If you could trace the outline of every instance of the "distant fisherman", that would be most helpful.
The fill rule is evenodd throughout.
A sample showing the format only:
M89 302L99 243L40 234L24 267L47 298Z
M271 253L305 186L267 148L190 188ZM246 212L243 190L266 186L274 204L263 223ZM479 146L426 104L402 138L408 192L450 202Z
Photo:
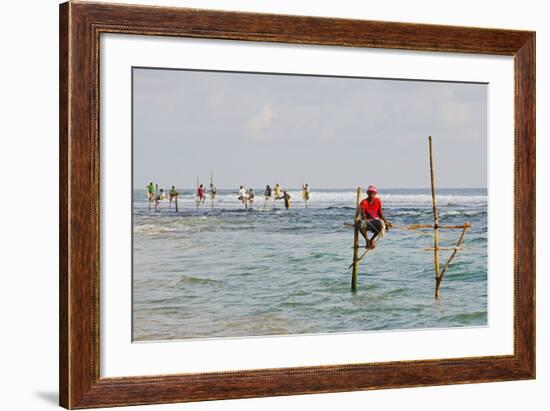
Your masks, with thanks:
M373 185L369 185L367 189L367 198L361 201L360 206L361 213L360 232L367 242L367 248L371 249L375 249L375 238L391 228L391 223L385 219L382 209L382 202L377 196L377 187ZM374 235L369 239L367 235L368 230Z
M271 199L272 191L270 185L266 185L266 188L264 192L264 208L268 207L267 206L268 201Z
M302 188L302 196L305 203L306 209L308 206L308 202L310 198L310 190L308 184L306 183Z
M286 192L288 191L284 191L283 193L283 197L282 197L284 200L285 208L288 209L290 208L290 201L291 197L289 193Z
M244 187L244 186L241 185L238 193L239 195L238 199L244 203L247 199L248 196L247 191Z
M155 187L153 183L151 182L146 186L148 202L149 202L149 209L152 201L153 202L155 198Z
M173 201L174 201L179 194L175 189L175 186L172 186L170 191L169 194L169 208L171 208L172 202Z
M250 204L252 204L253 203L255 198L255 194L252 188L251 187L248 191L248 199Z
M248 209L249 197L249 193L247 189L243 186L241 185L238 193L239 195L238 199L245 205L245 209Z
M214 207L214 203L217 192L216 188L211 179L210 187L210 191L211 206L212 210Z
M277 200L281 199L281 188L278 183L277 183L274 188L274 199Z
M302 194L303 198L305 201L309 200L310 194L310 190L308 185L307 183L303 186L303 190Z
M205 201L205 189L203 185L201 183L197 190L197 203L204 203Z
M157 208L162 200L166 199L166 196L163 189L161 188L159 193L155 198L155 208Z

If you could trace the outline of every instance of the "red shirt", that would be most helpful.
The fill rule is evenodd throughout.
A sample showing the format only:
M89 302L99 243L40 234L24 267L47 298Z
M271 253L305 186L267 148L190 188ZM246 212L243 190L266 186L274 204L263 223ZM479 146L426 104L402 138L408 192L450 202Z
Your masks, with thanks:
M377 218L381 215L382 205L381 200L377 197L375 197L372 203L369 203L367 199L364 199L360 204L361 211L365 214L366 214L368 220L369 219Z
M204 195L204 188L198 188L197 190L197 194L199 197L203 197Z

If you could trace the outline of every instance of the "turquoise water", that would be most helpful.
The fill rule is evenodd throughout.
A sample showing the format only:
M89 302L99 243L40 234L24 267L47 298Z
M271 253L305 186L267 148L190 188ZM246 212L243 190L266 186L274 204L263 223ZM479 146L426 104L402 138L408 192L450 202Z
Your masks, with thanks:
M196 209L191 189L180 190L179 214L164 201L157 210L149 210L143 189L134 191L133 240L133 340L150 340L300 334L406 329L481 326L487 325L487 194L485 189L440 189L437 196L441 224L460 224L467 220L472 226L465 236L464 249L457 254L443 280L440 300L434 300L434 282L433 253L421 249L433 246L432 231L391 230L365 258L360 266L357 294L350 291L353 231L343 225L353 221L355 197L354 190L313 190L309 207L305 209L299 191L290 190L293 200L291 210L285 210L281 202L267 204L260 197L248 212L229 190L220 190L213 210L208 202ZM429 190L392 189L380 191L386 217L395 225L402 225L432 222L431 197ZM441 231L441 245L454 245L459 234L458 230ZM444 262L451 251L444 251L440 258Z

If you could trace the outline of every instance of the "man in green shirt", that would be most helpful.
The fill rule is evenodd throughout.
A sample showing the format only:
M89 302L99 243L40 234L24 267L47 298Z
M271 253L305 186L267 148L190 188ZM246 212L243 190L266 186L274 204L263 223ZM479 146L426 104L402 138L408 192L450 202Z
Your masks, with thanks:
M149 209L151 205L151 204L155 199L155 187L153 183L151 182L146 186L147 194L149 205Z

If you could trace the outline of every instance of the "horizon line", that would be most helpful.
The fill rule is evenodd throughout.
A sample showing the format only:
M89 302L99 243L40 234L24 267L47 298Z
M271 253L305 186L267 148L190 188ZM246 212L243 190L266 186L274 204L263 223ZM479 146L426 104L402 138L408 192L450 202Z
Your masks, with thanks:
M421 190L419 189L431 190L430 186L422 187L387 187L381 189L379 185L379 190ZM308 187L312 190L356 190L357 187L320 187L316 188L311 186ZM458 189L488 189L488 187L476 187L472 186L472 187L461 186L459 187L439 187L435 190ZM230 187L229 188L216 186L216 190L238 190L240 186ZM301 189L301 187L294 187L286 188L282 186L280 187L290 190ZM181 187L175 186L175 188L194 189L198 186L188 187ZM146 189L146 186L142 187L133 187L133 190L137 190ZM248 186L244 186L247 188L251 188L255 189L261 187ZM204 188L209 188L209 184L203 184ZM361 186L362 189L368 185ZM164 188L159 185L159 189ZM270 185L272 189L275 185ZM260 188L266 188L264 186ZM170 185L166 187L170 187Z

